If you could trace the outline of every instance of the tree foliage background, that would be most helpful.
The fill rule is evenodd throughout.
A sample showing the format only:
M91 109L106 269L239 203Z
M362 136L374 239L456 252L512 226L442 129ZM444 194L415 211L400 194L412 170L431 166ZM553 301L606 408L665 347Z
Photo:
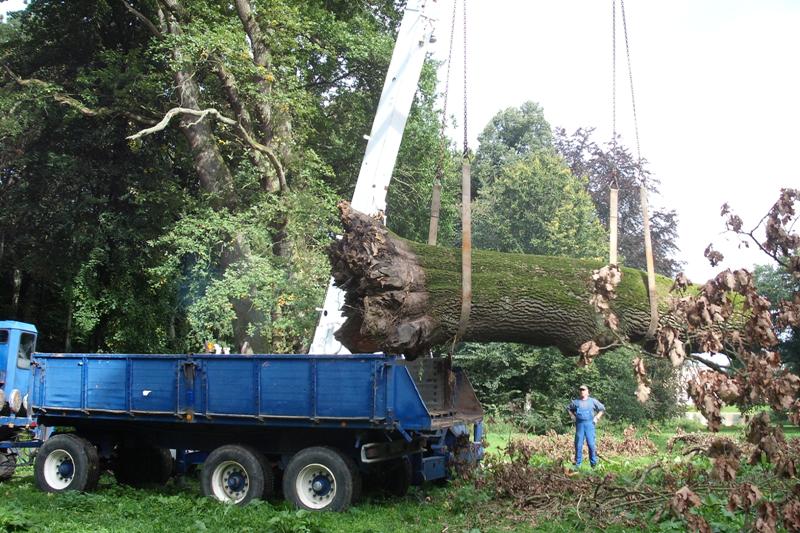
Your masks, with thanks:
M298 352L308 348L329 274L326 250L336 230L335 202L352 194L404 5L392 0L361 2L244 0L222 3L205 0L89 0L78 2L31 0L27 8L0 25L0 316L35 323L40 329L40 351L193 352L209 340L262 352ZM643 263L637 187L645 169L622 147L600 147L584 129L571 136L549 125L539 104L530 102L499 112L481 133L472 171L475 245L508 252L600 258L607 256L607 193L611 168L617 168L623 185L621 254L628 265ZM675 404L674 388L654 393L648 405L632 407L627 395L636 387L626 367L634 355L621 351L604 356L595 369L581 369L551 350L501 344L464 346L458 354L485 401L496 406L519 405L527 395L534 407L527 420L535 430L565 422L562 406L580 381L589 381L612 407L611 417L669 416ZM389 227L407 239L426 240L431 188L439 164L444 170L439 244L459 244L460 154L440 139L442 118L436 91L436 64L426 62L399 154L387 207ZM653 224L658 271L675 274L675 212L655 211ZM163 130L132 141L127 137L155 124L174 107L197 111L211 109L235 123L180 114Z
M499 111L480 134L472 182L477 193L473 202L475 246L507 252L603 259L608 255L608 191L613 170L620 174L620 255L623 263L640 268L644 267L644 249L638 189L639 170L624 147L605 150L593 141L590 130L580 130L570 137L558 129L554 132L537 103L527 102L518 107ZM636 353L629 349L619 349L606 353L588 367L578 367L573 359L566 359L554 349L500 343L489 345L467 344L457 354L459 363L468 369L470 378L484 401L505 414L512 414L526 429L541 432L551 429L565 429L569 421L565 408L580 383L587 383L595 396L607 403L609 419L636 421L671 418L680 411L679 400L680 381L678 374L667 361L654 361L649 370L654 384L650 398L643 404L631 401L637 384L631 369ZM661 273L672 275L677 265L672 255L677 232L675 213L657 211L654 217L654 251Z
M42 331L40 350L196 351L209 339L240 347L245 341L261 352L299 351L308 345L329 272L325 252L334 229L335 200L351 195L389 60L403 7L389 0L364 3L267 1L207 2L102 0L72 3L36 0L1 26L0 145L0 254L2 315L37 323ZM435 66L430 62L425 69L401 151L398 182L388 202L398 231L419 239L439 141L440 114L435 105ZM173 107L216 110L242 124L247 133L275 156L274 162L248 144L239 131L211 120L181 117L159 133L131 142L125 137L154 124ZM453 226L455 193L444 198L443 235Z

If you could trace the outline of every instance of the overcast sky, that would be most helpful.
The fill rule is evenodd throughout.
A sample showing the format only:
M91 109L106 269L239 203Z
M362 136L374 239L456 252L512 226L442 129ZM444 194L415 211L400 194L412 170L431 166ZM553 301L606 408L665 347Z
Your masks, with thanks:
M797 159L800 116L800 1L784 0L629 0L625 2L642 153L650 163L649 168L661 182L661 195L650 202L678 210L681 254L690 278L701 283L715 272L703 258L703 250L712 240L726 256L725 266L736 267L768 262L767 257L737 249L737 241L725 235L719 208L726 201L749 224L756 224L778 197L780 187L800 187ZM596 127L598 140L609 140L612 126L611 95L611 0L468 0L468 91L470 136L472 140L498 110L532 100L542 104L549 123L571 131L580 127ZM617 86L618 132L632 149L635 143L621 23L618 11ZM461 23L459 11L451 84L450 109L461 108ZM437 56L445 59L450 28L449 12L440 23ZM443 0L447 13L452 0Z
M703 250L712 240L727 258L724 266L737 267L768 261L762 255L737 249L736 242L722 234L724 227L718 208L726 201L750 226L760 220L778 196L780 187L800 187L800 171L796 162L800 116L800 0L627 0L626 7L642 151L654 176L661 180L661 195L650 202L678 210L681 254L690 278L700 283L714 273L703 257ZM478 133L498 110L532 100L540 103L550 124L573 130L579 127L596 127L598 142L611 138L611 0L468 0L469 126L474 148ZM634 142L621 21L618 14L618 130L631 148ZM449 109L461 111L461 15L459 10ZM443 5L435 54L443 60L447 53L451 0L439 0ZM24 7L23 0L0 1L0 12Z

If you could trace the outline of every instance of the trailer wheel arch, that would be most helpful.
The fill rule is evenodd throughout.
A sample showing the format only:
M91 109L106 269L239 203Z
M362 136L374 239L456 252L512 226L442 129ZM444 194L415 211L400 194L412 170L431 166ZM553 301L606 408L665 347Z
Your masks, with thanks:
M251 446L232 444L227 444L219 447L212 451L203 464L201 475L201 485L204 495L225 502L241 505L245 505L253 500L271 495L274 488L272 471L263 455Z
M291 457L283 473L283 487L284 497L299 508L314 511L344 511L361 497L361 476L356 463L351 457L332 447L324 446L313 446L301 450Z
M150 485L164 485L172 475L174 466L172 457L169 449L152 446L141 446L139 447L122 447L117 449L112 465L112 470L118 483L138 487Z
M34 479L38 488L46 492L53 492L76 491L87 492L96 489L100 474L98 453L96 447L87 440L75 434L65 433L52 436L39 448L34 465Z

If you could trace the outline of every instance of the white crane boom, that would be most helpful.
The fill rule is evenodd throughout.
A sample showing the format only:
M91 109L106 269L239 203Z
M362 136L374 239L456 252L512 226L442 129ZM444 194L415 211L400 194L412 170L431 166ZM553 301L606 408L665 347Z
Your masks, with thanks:
M433 35L436 10L441 2L434 0L409 0L398 33L391 60L361 166L352 201L353 208L364 213L373 214L386 211L386 196L407 120L430 43L435 42ZM351 353L334 338L334 332L345 322L341 310L344 303L344 293L334 285L332 278L329 283L320 318L309 353L314 354L346 354Z

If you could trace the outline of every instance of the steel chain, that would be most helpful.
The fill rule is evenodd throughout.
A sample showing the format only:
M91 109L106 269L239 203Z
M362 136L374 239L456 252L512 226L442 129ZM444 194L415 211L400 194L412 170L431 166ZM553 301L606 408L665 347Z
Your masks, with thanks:
M463 133L464 137L463 142L463 157L468 157L468 143L467 98L467 0L463 0L463 62L464 60L463 69L463 122Z
M439 159L437 163L437 167L436 178L442 181L444 176L444 164L447 147L446 132L447 114L450 76L451 68L454 37L457 9L457 0L453 0L453 4L448 53L443 103L442 119L441 123L440 140L441 147Z
M612 0L612 132L612 154L616 154L617 138L617 125L616 121L617 117L616 106L616 81L617 77L616 70L616 0ZM618 175L616 165L612 161L612 175L613 187L619 189Z
M634 128L637 151L637 171L641 180L644 182L644 177L641 172L641 154L637 112L635 97L631 63L629 42L626 21L624 0L620 0L622 18L625 41L627 62L631 95L634 124Z

